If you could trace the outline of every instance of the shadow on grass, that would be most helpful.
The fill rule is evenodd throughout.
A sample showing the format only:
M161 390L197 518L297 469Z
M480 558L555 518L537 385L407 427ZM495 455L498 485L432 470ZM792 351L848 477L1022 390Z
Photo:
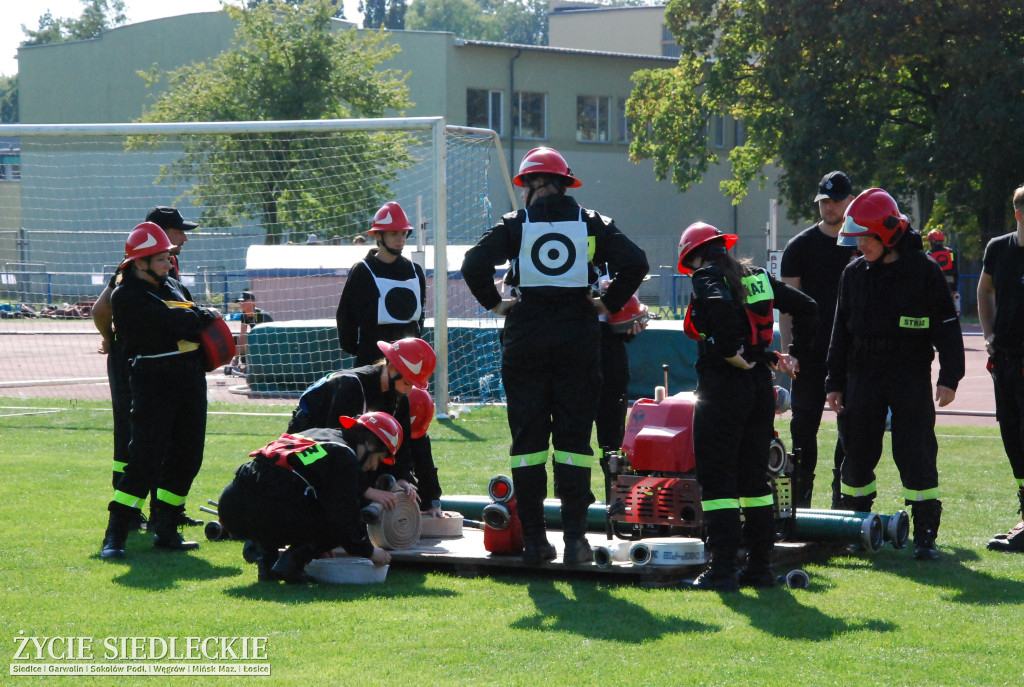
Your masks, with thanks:
M672 634L713 632L721 628L702 622L672 617L664 617L653 614L643 607L616 597L590 580L574 579L566 580L552 579L532 579L524 582L502 581L508 584L524 584L538 612L512 623L511 627L518 629L568 633L594 639L638 644ZM580 607L601 609L601 621L590 614L580 612ZM563 591L566 584L569 592Z
M869 620L851 623L840 618L829 616L817 608L799 603L799 596L814 591L816 585L812 584L807 590L790 590L784 587L756 591L754 596L743 594L720 594L721 602L732 611L748 618L751 626L778 638L789 640L826 641L850 632L865 631L875 633L892 632L898 629L897 624L881 620Z
M187 553L154 549L142 550L129 549L127 557L116 561L110 561L105 564L124 568L124 572L112 579L113 583L141 590L159 591L176 588L182 580L212 580L234 576L240 573L240 568L236 566L218 566L201 557ZM98 552L93 558L99 558Z
M467 440L472 441L484 441L482 437L466 428L464 425L455 423L450 418L434 420L439 424L449 430ZM451 441L452 439L447 438L437 439L440 441Z
M852 568L865 568L900 576L919 584L933 587L947 591L946 600L951 602L985 606L1011 603L1019 604L1024 597L1024 581L992 575L983 570L976 569L978 563L983 560L978 551L969 548L943 546L940 541L940 558L934 561L916 561L911 558L910 548L900 551L886 551L884 555L852 557L834 559L832 564Z
M391 599L430 597L450 597L456 595L451 590L425 588L426 573L389 570L388 580L379 584L324 584L290 585L282 583L263 583L256 581L256 566L248 566L249 584L226 589L224 593L229 596L240 599L291 604L330 601L342 602L368 598Z

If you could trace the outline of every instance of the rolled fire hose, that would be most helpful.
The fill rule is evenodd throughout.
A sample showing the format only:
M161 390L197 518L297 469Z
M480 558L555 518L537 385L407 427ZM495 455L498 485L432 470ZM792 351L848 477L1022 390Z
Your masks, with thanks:
M411 548L420 538L421 532L421 518L418 506L403 492L396 492L396 503L394 508L389 510L381 508L372 510L377 516L372 518L367 517L369 508L364 509L364 518L368 520L367 527L369 537L374 546L389 550L399 550Z
M624 562L629 561L629 553L630 547L635 543L627 541L618 541L594 548L594 560L596 565L601 568L606 568L611 566L613 562Z
M698 538L678 537L663 537L648 539L632 543L628 550L628 559L636 566L650 565L655 566L673 566L702 564L706 561L705 554L704 542Z
M882 521L878 514L870 513L861 513L852 516L844 515L837 515L835 511L820 511L816 513L809 513L804 509L798 509L794 522L792 539L799 541L822 541L852 544L861 544L866 549L872 552L877 552L883 544L883 532Z
M910 519L906 511L899 510L890 515L884 514L877 514L882 522L883 540L890 543L896 549L902 549L906 547L909 540L910 528ZM835 514L850 517L864 517L867 513L857 511L843 510L809 509L797 509L798 517L816 514Z
M493 502L489 496L463 495L446 496L443 495L440 500L442 509L446 511L455 511L461 513L465 518L473 520L484 520L483 513L484 508ZM587 519L587 530L594 532L604 532L606 520L606 505L601 502L589 505ZM556 499L545 499L544 504L545 521L548 527L559 529L563 526L560 509L560 501Z
M646 543L641 541L632 544L629 549L628 556L629 560L636 566L645 566L651 559L651 551L650 546Z

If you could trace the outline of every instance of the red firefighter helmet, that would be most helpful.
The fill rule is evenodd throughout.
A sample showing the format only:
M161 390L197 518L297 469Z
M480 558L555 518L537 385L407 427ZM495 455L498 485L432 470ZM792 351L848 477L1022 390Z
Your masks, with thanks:
M855 246L857 237L871 235L876 236L887 248L896 245L909 228L909 219L900 213L896 202L888 192L879 188L872 188L864 191L855 198L847 208L841 230L837 240L838 245Z
M641 302L635 293L618 312L607 315L606 320L610 328L613 333L624 334L629 332L633 326L635 322L640 321L646 323L649 318L649 310L647 306Z
M414 386L422 389L427 387L429 379L436 367L436 354L427 342L420 339L410 337L391 343L384 341L378 341L377 345L388 361L397 369L400 374Z
M138 258L151 256L165 251L169 251L175 247L160 226L152 222L144 222L133 228L126 241L125 248L125 257L117 269L122 269L134 260Z
M945 238L943 232L937 229L933 230L927 234L927 240L931 242L943 242Z
M417 439L426 435L434 415L435 406L431 396L426 390L419 388L413 388L408 395L408 400L410 407L411 438Z
M393 201L389 201L378 210L374 216L371 228L366 232L373 234L392 231L411 231L413 228L408 219L404 211L398 203Z
M572 176L572 172L563 156L554 148L540 147L532 150L525 154L520 164L519 173L512 179L513 185L524 187L523 177L533 174L541 173L550 174L562 177L566 183L566 188L576 188L582 186L581 182Z
M701 222L695 222L687 227L682 233L679 242L679 255L678 270L682 275L691 274L692 270L685 266L685 262L690 253L699 246L713 240L723 239L727 252L738 240L738 236L734 234L724 234L714 226Z
M373 411L354 418L343 416L339 417L339 423L343 428L348 429L356 425L364 427L376 436L383 444L390 455L381 462L390 465L394 464L395 456L403 441L403 431L398 421L392 415L379 411Z

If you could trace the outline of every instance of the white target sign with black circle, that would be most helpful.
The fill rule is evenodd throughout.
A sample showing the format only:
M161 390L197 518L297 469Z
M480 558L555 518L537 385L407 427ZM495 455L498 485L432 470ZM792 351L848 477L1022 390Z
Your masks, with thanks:
M580 221L548 223L524 223L522 240L518 262L520 273L520 286L527 287L543 286L574 287L585 287L588 283L588 244L586 223Z
M386 279L373 275L379 294L377 312L378 324L402 324L418 320L422 312L422 302L418 277L403 281Z

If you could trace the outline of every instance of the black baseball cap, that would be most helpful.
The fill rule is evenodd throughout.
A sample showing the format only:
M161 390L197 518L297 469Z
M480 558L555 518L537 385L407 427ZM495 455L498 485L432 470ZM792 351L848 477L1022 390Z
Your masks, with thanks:
M175 229L183 231L189 231L198 227L197 222L185 221L179 211L175 208L164 206L156 206L146 217L146 221L155 223L163 229Z
M237 303L248 301L256 301L255 297L252 292L248 291L243 291L239 297L234 301Z
M823 176L818 186L818 194L814 199L814 203L829 197L833 201L843 200L853 195L852 185L847 175L840 171L832 171Z

